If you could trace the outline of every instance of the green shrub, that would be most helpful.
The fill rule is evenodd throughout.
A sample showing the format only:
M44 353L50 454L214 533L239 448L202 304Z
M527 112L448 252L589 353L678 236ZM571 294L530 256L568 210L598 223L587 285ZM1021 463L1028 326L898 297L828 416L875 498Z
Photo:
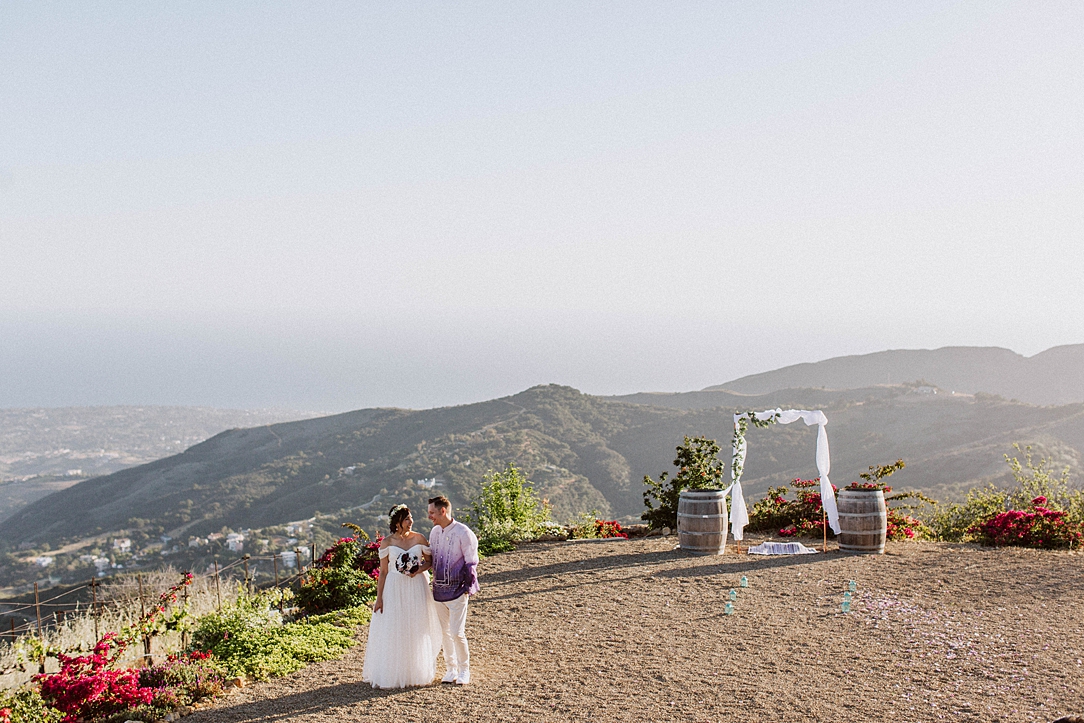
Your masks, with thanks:
M1041 457L1037 464L1034 460L1030 445L1021 449L1019 443L1014 443L1013 447L1018 454L1022 452L1026 456L1023 465L1017 457L1004 456L1016 483L1016 487L1010 491L1007 502L1010 509L1024 510L1029 508L1033 500L1038 497L1046 498L1048 507L1066 511L1070 519L1077 524L1084 524L1084 489L1072 488L1069 467L1063 469L1060 476L1055 478L1048 468L1049 460Z
M569 521L569 526L570 530L569 539L596 539L602 537L598 526L597 511L590 513L582 513L575 518Z
M193 634L193 648L200 650L210 650L231 675L243 675L256 679L286 675L302 668L308 663L340 657L354 642L353 631L324 619L308 619L297 622L283 623L281 614L272 608L277 600L273 594L262 593L252 596L240 595L236 601L219 612L209 614L200 618Z
M26 689L17 691L0 691L0 720L4 723L56 723L64 717L63 713L47 704L36 689Z
M1009 492L991 484L981 488L976 488L968 491L965 503L951 503L933 515L929 523L937 540L956 542L973 541L973 535L970 531L980 526L989 519L1006 510Z
M165 661L138 671L138 681L140 686L154 690L153 698L150 702L108 719L111 723L122 720L142 721L147 720L159 720L179 707L191 704L200 700L216 698L223 693L228 672L223 664L210 653L193 651L187 654L169 655Z
M475 530L479 541L479 553L484 556L511 550L514 542L533 539L546 532L550 517L549 508L537 499L530 481L524 478L514 465L510 464L504 472L492 472L485 477L479 496L472 501L466 517L469 525Z
M329 624L339 628L355 629L369 623L372 616L372 609L367 605L346 608L305 618L305 622L309 624Z
M685 435L684 443L676 448L677 456L673 463L680 471L671 479L668 472L662 472L658 481L646 475L643 481L647 489L643 492L643 500L647 510L640 516L653 528L669 527L677 528L677 508L681 491L688 489L722 489L723 463L717 458L721 447L714 441L702 436L691 438Z
M199 651L194 651L188 654L171 655L164 661L139 671L139 681L141 686L175 691L177 701L176 705L187 705L200 699L216 697L222 693L227 672L224 666L212 655Z
M1065 522L1075 529L1084 526L1084 490L1071 487L1068 466L1057 478L1049 470L1049 460L1041 457L1036 463L1029 445L1022 448L1019 443L1014 443L1013 448L1024 455L1023 463L1015 456L1004 455L1014 480L1014 485L1006 489L999 488L992 484L968 491L965 502L948 505L932 516L930 524L937 539L948 541L981 542L990 543L997 537L999 544L1009 544L997 536L991 536L989 530L984 531L984 526L1002 513L1016 511L1028 513L1033 510L1035 498L1045 498L1046 509L1065 512ZM1046 539L1043 535L1025 535L1016 543L1028 546L1044 546L1026 541Z

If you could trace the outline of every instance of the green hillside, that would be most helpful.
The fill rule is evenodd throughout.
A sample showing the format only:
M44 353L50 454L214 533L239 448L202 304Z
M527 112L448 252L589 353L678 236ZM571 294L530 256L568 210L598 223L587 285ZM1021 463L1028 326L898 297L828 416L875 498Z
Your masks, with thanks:
M837 392L812 389L748 396L723 391L613 398L594 397L566 387L542 386L497 401L431 410L370 409L322 418L224 432L173 457L83 482L31 504L4 522L0 544L57 544L94 535L138 529L179 539L229 528L260 528L352 508L344 515L372 529L381 513L396 502L421 503L438 489L462 506L477 490L484 473L512 462L524 469L560 520L591 508L612 517L637 517L642 510L641 477L668 469L682 435L704 434L728 445L734 411L782 406L824 409L828 417L834 482L852 481L871 464L904 458L908 467L892 479L898 487L915 487L939 496L960 494L968 485L1005 475L1003 456L1014 440L1038 444L1044 453L1084 471L1084 404L1042 408L987 395L967 396L926 393L909 385ZM750 496L797 476L814 477L815 430L799 423L750 432L746 480Z

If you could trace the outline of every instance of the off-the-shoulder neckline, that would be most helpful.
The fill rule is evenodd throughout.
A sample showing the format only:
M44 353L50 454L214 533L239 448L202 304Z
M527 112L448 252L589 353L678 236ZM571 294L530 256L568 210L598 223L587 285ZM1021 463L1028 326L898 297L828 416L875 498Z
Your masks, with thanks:
M415 544L408 547L402 547L394 543L389 544L386 549L389 549L393 547L405 551L411 550L415 547L424 547L429 546L420 542Z

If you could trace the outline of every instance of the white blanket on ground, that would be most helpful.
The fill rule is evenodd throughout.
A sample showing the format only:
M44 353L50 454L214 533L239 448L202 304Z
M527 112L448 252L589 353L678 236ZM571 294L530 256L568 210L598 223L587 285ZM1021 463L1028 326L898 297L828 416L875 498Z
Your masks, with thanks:
M818 550L809 548L798 542L765 542L748 549L748 554L767 555L811 554L816 554Z

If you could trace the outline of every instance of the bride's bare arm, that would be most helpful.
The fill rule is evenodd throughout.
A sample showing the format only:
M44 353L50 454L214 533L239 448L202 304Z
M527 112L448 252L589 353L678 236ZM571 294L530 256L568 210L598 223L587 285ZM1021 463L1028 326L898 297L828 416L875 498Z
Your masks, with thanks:
M422 563L418 570L410 575L412 577L422 574L431 569L433 565L431 553L423 553L422 557L423 559ZM422 545L428 546L428 542L423 535L419 535L419 540Z
M374 613L378 612L382 612L383 602L382 598L385 582L388 572L388 556L382 556L380 559L380 570L378 580L378 587L376 600L373 609Z

